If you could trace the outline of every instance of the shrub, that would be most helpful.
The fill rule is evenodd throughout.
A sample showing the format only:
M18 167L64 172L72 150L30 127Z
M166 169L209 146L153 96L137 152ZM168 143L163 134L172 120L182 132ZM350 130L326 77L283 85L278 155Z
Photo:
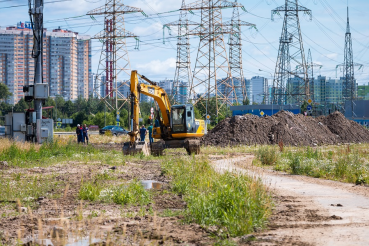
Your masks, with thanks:
M257 155L257 157L263 165L275 165L277 162L279 158L279 154L275 147L263 146L264 147L260 147L257 151L256 157Z
M79 199L84 200L95 201L99 199L102 188L99 185L90 183L83 183L81 187L79 193Z
M135 180L130 183L126 186L125 184L120 186L114 190L112 195L112 199L115 203L123 205L129 204L136 205L146 205L151 202L151 198L149 192L145 190L143 186L139 181Z

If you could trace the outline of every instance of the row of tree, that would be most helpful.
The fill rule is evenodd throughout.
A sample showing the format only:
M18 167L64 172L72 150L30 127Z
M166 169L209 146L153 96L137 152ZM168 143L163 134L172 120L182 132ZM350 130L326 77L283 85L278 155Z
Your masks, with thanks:
M43 115L52 118L56 121L59 119L73 119L73 124L70 126L75 126L78 124L97 125L101 128L107 125L116 125L116 111L109 110L105 103L98 99L94 98L85 99L80 97L73 102L69 100L67 102L62 96L56 96L58 97L45 99L44 107L53 106L53 110L44 110ZM205 100L199 102L195 107L195 117L198 119L205 119L206 111L211 117L211 124L214 125L219 121L231 115L231 111L227 105L218 105L218 118L217 120L216 107L216 102L215 98L211 98L207 104ZM12 111L15 112L23 112L28 109L33 107L33 103L27 103L23 98L14 106L3 102L12 95L4 83L0 83L0 111L0 116ZM127 128L129 124L129 113L130 107L128 102L119 101L120 113L120 125ZM147 122L151 114L151 107L155 107L154 102L141 102L140 105L141 114L140 116L143 120L143 122ZM115 101L112 99L112 105L115 105Z

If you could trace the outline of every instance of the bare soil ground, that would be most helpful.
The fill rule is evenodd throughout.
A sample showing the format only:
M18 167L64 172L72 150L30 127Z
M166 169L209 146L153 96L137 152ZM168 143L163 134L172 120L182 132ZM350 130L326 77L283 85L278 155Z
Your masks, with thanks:
M19 172L28 177L36 175L55 175L56 179L69 184L67 190L50 188L48 193L50 197L55 193L59 193L62 197L55 199L49 199L48 196L41 198L33 198L35 202L32 212L28 209L18 214L14 214L17 210L16 201L4 203L0 202L0 230L3 242L11 245L15 244L17 238L29 243L24 245L32 245L31 241L43 245L89 245L94 242L106 244L108 234L110 234L111 245L138 245L159 244L210 245L215 241L211 235L198 225L194 224L186 224L182 223L183 215L177 212L183 210L187 204L177 195L171 193L168 186L169 180L161 174L160 165L156 162L128 162L123 166L117 166L115 170L111 170L112 167L101 163L91 163L87 165L73 162L43 168L21 169L12 169L4 170L2 175L12 175ZM139 206L123 206L115 204L98 202L79 201L78 194L82 180L93 180L95 174L107 172L116 178L105 182L120 184L133 179L144 180L154 180L162 183L161 189L152 191L153 203L143 208ZM40 234L42 229L45 240L32 240L33 236ZM63 241L58 239L53 231L57 230L60 238L64 235Z
M216 161L214 165L220 172L225 170L246 173L263 179L270 188L273 193L276 206L270 219L267 231L260 232L240 238L241 242L246 240L248 245L332 245L336 246L341 245L369 245L369 188L366 186L360 186L302 176L296 176L264 169L252 166L252 162L253 156L245 156L231 159L227 161L221 160Z
M23 207L20 211L16 201L6 202L0 201L0 244L15 245L19 238L24 245L77 245L214 245L217 241L213 234L212 228L204 228L196 224L186 224L183 220L183 211L187 207L182 197L172 193L169 185L170 179L163 174L158 159L151 161L128 161L114 168L101 162L84 163L70 162L42 168L30 168L26 169L10 168L1 170L2 177L13 176L22 172L22 179L32 180L33 177L53 175L60 185L48 187L47 196L30 198L32 209ZM238 245L363 245L369 245L369 187L359 186L301 176L293 176L253 166L252 161L255 156L236 153L228 156L214 155L209 157L220 171L224 170L247 173L257 178L262 178L273 195L275 207L266 229L251 234L229 240ZM93 182L97 174L107 173L114 178L104 181L116 185L133 180L154 180L163 184L157 189L151 190L153 202L143 207L137 206L123 206L112 203L81 201L77 197L83 180ZM120 150L120 144L102 143L95 147ZM35 240L35 235L44 235L44 240ZM168 155L185 155L185 153L170 153ZM46 182L39 185L48 185Z

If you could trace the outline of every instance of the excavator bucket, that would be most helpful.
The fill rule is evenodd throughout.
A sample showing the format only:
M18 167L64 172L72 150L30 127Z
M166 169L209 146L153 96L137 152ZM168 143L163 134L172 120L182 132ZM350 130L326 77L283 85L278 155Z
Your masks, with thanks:
M123 146L123 154L126 155L135 155L141 153L142 153L146 156L150 155L150 148L149 143L143 142L136 142L132 145L130 142L126 142Z

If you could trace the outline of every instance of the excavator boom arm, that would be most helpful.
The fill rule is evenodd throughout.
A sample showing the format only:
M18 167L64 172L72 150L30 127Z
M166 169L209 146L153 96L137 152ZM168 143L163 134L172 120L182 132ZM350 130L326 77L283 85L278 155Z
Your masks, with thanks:
M135 143L139 129L139 95L143 94L153 98L157 103L162 114L163 123L165 127L170 128L170 115L171 105L167 94L164 89L156 85L156 83L151 81L142 75L138 74L136 70L133 70L131 74L131 83L130 87L131 91L131 130L129 135L131 136L131 143ZM149 83L149 85L138 82L138 77L140 77Z

